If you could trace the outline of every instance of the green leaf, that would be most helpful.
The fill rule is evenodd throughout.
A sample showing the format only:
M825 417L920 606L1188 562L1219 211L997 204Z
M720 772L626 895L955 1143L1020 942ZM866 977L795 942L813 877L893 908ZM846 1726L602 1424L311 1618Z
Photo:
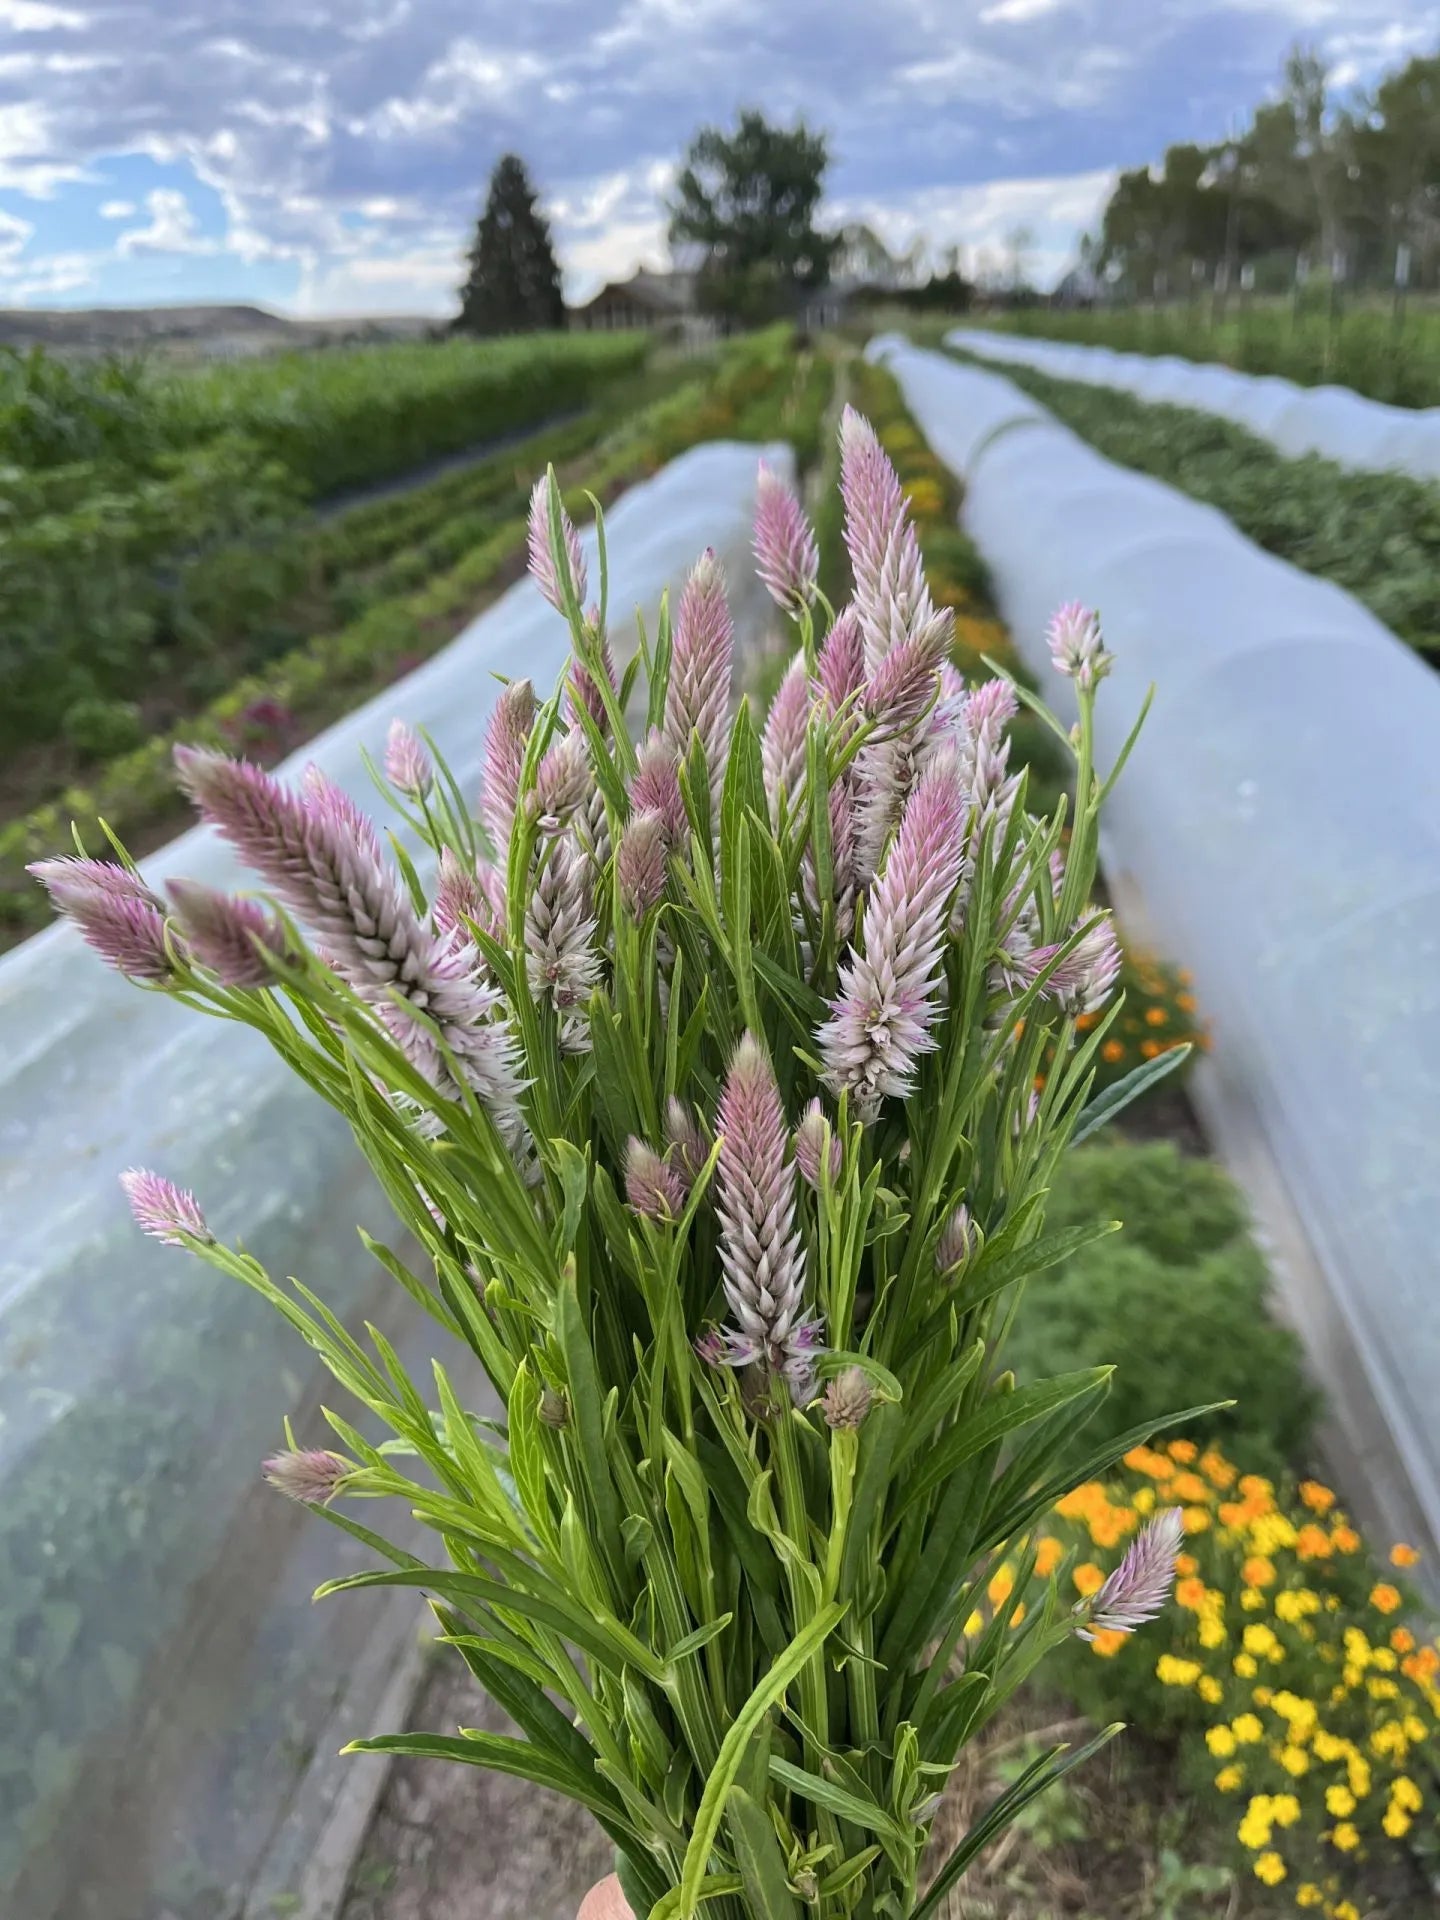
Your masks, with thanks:
M731 1788L726 1805L726 1817L746 1899L747 1920L796 1920L797 1904L786 1877L785 1860L767 1812L738 1785Z
M341 1750L345 1754L365 1752L450 1760L512 1775L580 1802L594 1812L612 1820L620 1816L620 1805L597 1776L586 1776L578 1766L552 1752L522 1740L476 1730L455 1737L420 1732L372 1737L353 1741Z
M600 1382L593 1351L579 1303L573 1263L563 1277L556 1298L556 1333L564 1358L577 1440L576 1452L598 1532L598 1545L617 1595L624 1594L628 1585L620 1526L621 1508L609 1467Z
M743 1882L739 1874L732 1873L705 1877L700 1884L695 1899L701 1903L743 1892ZM681 1889L672 1889L650 1911L648 1920L676 1920L681 1911Z
M589 1169L585 1155L568 1139L554 1139L549 1144L549 1152L558 1172L563 1196L563 1211L557 1232L557 1250L561 1257L574 1249L583 1213L589 1184Z
M817 1806L823 1806L840 1818L879 1836L903 1859L911 1851L909 1835L894 1816L869 1795L855 1791L796 1766L778 1756L772 1756L769 1765L770 1777Z
M1008 1790L996 1799L956 1847L923 1898L913 1909L908 1920L925 1920L936 1911L977 1855L1014 1821L1030 1803L1065 1774L1090 1759L1122 1729L1119 1722L1104 1729L1083 1747L1071 1753L1061 1746L1034 1762Z
M969 1269L962 1272L954 1292L954 1302L961 1311L966 1311L992 1297L1013 1282L1054 1266L1093 1242L1119 1230L1122 1223L1116 1220L1085 1223L1040 1237L987 1260L988 1246L975 1262L973 1274Z
M722 1635L731 1624L734 1616L730 1612L725 1614L686 1635L669 1650L666 1657L669 1664L673 1665L703 1648Z
M823 1901L832 1899L856 1883L881 1852L880 1847L872 1845L847 1859L821 1880L819 1890Z
M834 1601L823 1607L792 1641L759 1682L733 1720L723 1740L700 1802L682 1868L677 1920L693 1920L699 1904L699 1890L717 1839L727 1801L749 1742L766 1713L777 1702L844 1615L847 1607Z
M1184 1043L1144 1062L1098 1095L1082 1113L1070 1143L1073 1147L1097 1132L1184 1062L1193 1051L1192 1043Z

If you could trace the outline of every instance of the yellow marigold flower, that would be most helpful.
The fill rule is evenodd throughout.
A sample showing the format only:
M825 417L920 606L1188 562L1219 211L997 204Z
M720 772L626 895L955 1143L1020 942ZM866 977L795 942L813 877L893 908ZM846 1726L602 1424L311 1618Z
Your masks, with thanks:
M1093 1654L1106 1658L1114 1657L1127 1643L1129 1636L1123 1631L1115 1629L1097 1628L1092 1630L1091 1649Z
M1234 1657L1232 1664L1233 1669L1237 1676L1248 1679L1254 1678L1258 1671L1258 1665L1255 1659L1247 1653L1242 1652Z
M1371 1790L1372 1777L1369 1763L1357 1752L1351 1751L1347 1758L1347 1775L1351 1789L1358 1800L1366 1798Z
M1223 1689L1219 1681L1209 1674L1203 1674L1196 1684L1196 1690L1200 1698L1207 1704L1216 1705L1223 1699Z
M1417 1714L1407 1714L1402 1722L1407 1738L1414 1743L1419 1744L1427 1739L1427 1730Z
M1405 1775L1399 1775L1392 1781L1389 1792L1392 1801L1411 1813L1419 1812L1423 1805L1423 1795L1414 1780Z
M1344 1758L1347 1751L1347 1742L1323 1729L1315 1734L1313 1744L1316 1757L1325 1763L1332 1763Z
M1231 1730L1238 1744L1254 1744L1263 1740L1264 1728L1258 1717L1251 1713L1242 1713L1231 1724Z
M1205 1736L1207 1747L1211 1754L1219 1758L1228 1758L1236 1752L1237 1743L1235 1735L1228 1725L1215 1725L1208 1729Z
M1328 1512L1335 1502L1336 1497L1331 1490L1319 1483L1312 1480L1301 1483L1299 1490L1301 1499L1310 1510L1322 1515Z
M1154 1510L1156 1503L1155 1489L1149 1485L1135 1489L1131 1503L1134 1510L1139 1516L1147 1516Z
M1244 1782L1244 1769L1242 1765L1234 1764L1221 1769L1215 1777L1214 1783L1219 1792L1226 1793L1237 1791Z
M1268 1800L1263 1796L1256 1796L1250 1803L1246 1813L1237 1826L1237 1836L1241 1844L1249 1850L1258 1851L1268 1846L1272 1836L1272 1825L1268 1816Z
M1273 1660L1282 1656L1283 1651L1273 1630L1267 1623L1252 1623L1244 1628L1242 1639L1245 1650L1253 1655L1262 1655Z
M1354 1851L1360 1844L1360 1836L1356 1827L1351 1822L1342 1822L1333 1829L1329 1836L1332 1844L1338 1849L1344 1852Z
M1103 1586L1106 1577L1101 1569L1092 1562L1079 1564L1074 1570L1072 1576L1073 1582L1082 1597L1090 1597Z
M1373 1588L1370 1595L1370 1603L1380 1612L1388 1615L1398 1610L1402 1603L1402 1597L1395 1587L1387 1583L1380 1583Z
M1402 1543L1398 1543L1390 1549L1390 1563L1399 1568L1409 1568L1417 1565L1421 1557L1419 1551L1412 1546Z
M1301 1808L1299 1800L1294 1794L1286 1793L1272 1797L1270 1811L1272 1820L1283 1828L1295 1825L1301 1817Z
M1208 1650L1214 1650L1224 1646L1227 1637L1223 1623L1217 1615L1208 1612L1201 1616L1198 1631L1198 1636L1202 1647Z
M1052 1536L1041 1536L1037 1544L1035 1570L1038 1577L1046 1579L1065 1558L1065 1549L1061 1542Z
M1391 1757L1397 1760L1403 1759L1408 1752L1409 1742L1403 1726L1400 1722L1393 1720L1382 1723L1372 1734L1369 1743L1372 1753L1379 1758Z
M1258 1686L1252 1690L1252 1698L1256 1704L1262 1707L1270 1706L1274 1698L1272 1690L1263 1686Z
M984 1617L980 1612L974 1611L965 1622L964 1631L965 1635L972 1638L983 1632L985 1625Z
M1371 1665L1383 1672L1392 1672L1396 1669L1397 1661L1394 1652L1388 1647L1372 1649L1371 1658Z
M1283 1514L1272 1512L1257 1517L1252 1523L1250 1530L1251 1543L1258 1555L1269 1556L1280 1550L1294 1547L1297 1539L1297 1532L1293 1525Z
M1348 1899L1339 1902L1330 1911L1330 1920L1361 1920L1360 1910Z
M1393 1700L1399 1698L1400 1690L1397 1683L1392 1680L1372 1677L1367 1683L1367 1690L1371 1698L1378 1700Z
M1211 1523L1211 1517L1207 1508L1193 1504L1182 1509L1183 1530L1188 1536L1207 1531Z
M1306 1882L1297 1887L1295 1897L1297 1907L1311 1909L1321 1906L1324 1901L1324 1896L1319 1886L1311 1882Z
M1014 1571L1009 1565L1002 1565L990 1581L987 1589L988 1597L992 1605L998 1608L1008 1597L1014 1586Z
M1356 1803L1355 1797L1346 1786L1336 1783L1326 1789L1325 1802L1327 1811L1338 1820L1347 1818L1355 1811Z
M1156 1664L1156 1676L1162 1684L1186 1687L1194 1685L1202 1673L1200 1665L1193 1661L1185 1660L1169 1654L1162 1654Z
M1276 1885L1285 1879L1287 1871L1284 1860L1278 1853L1271 1849L1259 1854L1253 1863L1252 1870L1261 1881L1270 1886Z
M1244 1611L1251 1612L1262 1610L1266 1604L1264 1594L1252 1588L1247 1588L1241 1593L1240 1600L1241 1606Z
M1400 1839L1408 1832L1412 1823L1410 1815L1397 1806L1393 1805L1387 1809L1382 1821L1382 1828L1388 1836L1394 1839Z
M1281 1765L1290 1776L1297 1778L1302 1777L1309 1769L1311 1763L1309 1755L1304 1748L1291 1743L1282 1747L1279 1757Z
M1243 1563L1241 1571L1242 1580L1249 1588L1266 1588L1274 1584L1277 1576L1274 1562L1262 1555L1252 1555Z

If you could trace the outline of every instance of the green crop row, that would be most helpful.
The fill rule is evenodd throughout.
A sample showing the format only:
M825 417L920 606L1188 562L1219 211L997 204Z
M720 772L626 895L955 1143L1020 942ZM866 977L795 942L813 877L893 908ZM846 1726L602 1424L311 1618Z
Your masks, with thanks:
M1255 375L1279 375L1303 385L1336 383L1371 398L1410 408L1440 405L1440 310L1414 302L1398 325L1389 305L1355 305L1333 315L1323 303L1295 310L1288 301L1234 305L1222 319L1212 317L1209 305L1020 311L1001 322L1005 331L1152 355L1173 354L1193 361L1220 362Z
M1316 455L1292 460L1247 431L1207 413L1146 401L1109 389L1054 378L1028 369L1006 367L1005 374L1109 459L1161 480L1226 514L1238 529L1262 548L1349 591L1401 638L1426 654L1440 653L1440 486L1396 474L1350 472Z
M370 601L342 625L311 638L237 680L207 706L101 766L90 779L0 829L0 940L19 938L45 924L49 909L23 869L27 862L68 848L70 819L103 817L139 852L155 844L184 816L175 803L171 751L178 739L228 747L241 744L257 758L275 758L293 732L305 736L346 713L390 680L444 646L522 564L528 484L549 459L561 464L577 519L587 514L586 489L603 498L700 441L717 438L782 439L813 410L818 418L828 396L828 362L796 357L788 330L776 330L728 350L721 362L621 421L579 462L567 458L564 427L496 457L507 478L487 513L465 521L462 552L450 558L451 535L438 531L429 550L438 569L421 583L383 571Z

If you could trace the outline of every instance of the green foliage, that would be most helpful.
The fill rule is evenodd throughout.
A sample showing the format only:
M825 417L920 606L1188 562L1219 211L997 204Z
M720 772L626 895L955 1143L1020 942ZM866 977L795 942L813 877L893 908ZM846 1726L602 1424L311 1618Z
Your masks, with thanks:
M1236 1401L1184 1431L1220 1441L1254 1471L1273 1473L1304 1455L1317 1409L1296 1337L1269 1315L1267 1266L1251 1238L1239 1194L1215 1161L1184 1157L1170 1144L1084 1146L1063 1166L1050 1201L1048 1220L1057 1230L1113 1218L1123 1221L1121 1234L1094 1243L1032 1278L1021 1302L1012 1338L1011 1357L1021 1379L1044 1377L1057 1365L1077 1367L1111 1361L1117 1366L1113 1391L1086 1438L1115 1435L1160 1417L1180 1401Z
M84 761L98 761L117 756L137 747L145 736L140 708L133 702L89 696L76 701L63 715L61 724L64 737Z
M548 223L540 210L524 163L514 154L504 154L495 166L469 258L469 275L461 291L461 307L455 329L472 334L511 334L564 327L565 305Z
M1440 652L1440 609L1435 588L1440 575L1440 486L1393 473L1353 473L1315 455L1292 460L1238 426L1202 412L1144 401L1120 392L1042 375L1030 369L1008 366L1005 372L1108 458L1154 476L1225 513L1256 544L1306 571L1333 581L1360 599L1399 637L1426 652Z
M792 130L771 125L757 111L744 111L733 133L707 126L692 140L670 204L670 242L700 254L700 297L711 310L752 323L787 312L796 290L823 284L836 242L815 227L829 158L827 140L798 121Z

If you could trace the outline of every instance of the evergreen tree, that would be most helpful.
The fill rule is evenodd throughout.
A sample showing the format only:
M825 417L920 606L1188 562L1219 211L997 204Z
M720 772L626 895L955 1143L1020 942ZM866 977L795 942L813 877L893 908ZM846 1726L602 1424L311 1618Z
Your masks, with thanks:
M523 162L511 153L500 158L491 177L487 198L469 254L469 275L461 291L461 311L455 323L458 330L479 334L500 334L564 327L565 305L548 222L537 206L536 195Z

